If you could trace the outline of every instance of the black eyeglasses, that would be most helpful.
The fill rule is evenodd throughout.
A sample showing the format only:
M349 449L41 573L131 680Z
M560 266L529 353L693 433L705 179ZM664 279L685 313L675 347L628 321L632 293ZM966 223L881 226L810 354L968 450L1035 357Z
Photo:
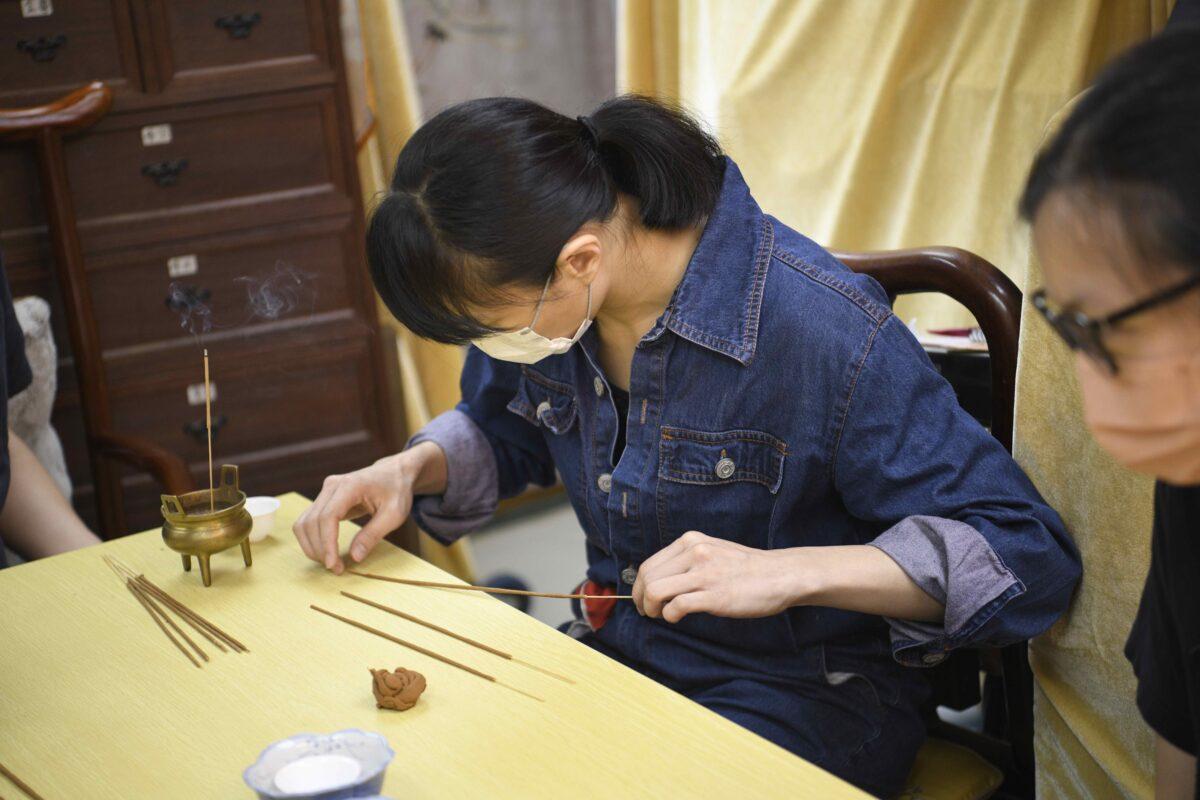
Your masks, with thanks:
M1072 350L1079 351L1099 362L1113 375L1117 372L1116 362L1104 342L1105 333L1117 324L1136 315L1165 304L1200 286L1200 274L1177 285L1099 319L1093 319L1080 312L1066 310L1060 311L1050 308L1043 288L1034 292L1031 299L1035 307L1056 332Z

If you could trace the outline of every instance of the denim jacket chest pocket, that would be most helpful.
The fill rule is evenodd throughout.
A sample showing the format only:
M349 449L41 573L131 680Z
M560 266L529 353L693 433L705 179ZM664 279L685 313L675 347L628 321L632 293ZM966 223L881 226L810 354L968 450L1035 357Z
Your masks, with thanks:
M664 426L661 431L658 482L656 497L660 545L665 546L690 529L760 549L768 549L770 520L782 481L787 448L785 442L765 432L745 429L711 432Z
M524 418L531 423L544 429L555 436L561 436L569 432L577 421L578 413L574 391L571 386L554 380L534 371L525 369L518 385L517 393L507 406L507 410ZM551 440L552 450L555 443Z

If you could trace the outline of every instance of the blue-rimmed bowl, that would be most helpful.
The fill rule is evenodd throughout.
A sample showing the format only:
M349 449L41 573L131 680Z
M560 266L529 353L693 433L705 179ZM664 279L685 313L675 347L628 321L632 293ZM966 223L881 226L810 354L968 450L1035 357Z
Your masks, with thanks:
M242 772L244 781L263 800L339 800L377 796L381 791L387 766L395 755L384 736L355 729L349 729L329 734L300 734L275 742L262 751L255 763ZM356 761L360 767L356 776L338 784L310 791L304 790L286 791L275 782L277 774L290 764L313 756L339 756Z

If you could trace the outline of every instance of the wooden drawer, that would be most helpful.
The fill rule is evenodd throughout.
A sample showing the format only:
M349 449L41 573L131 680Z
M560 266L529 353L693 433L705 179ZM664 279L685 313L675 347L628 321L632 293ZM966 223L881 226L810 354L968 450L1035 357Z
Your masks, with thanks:
M0 106L22 106L35 104L65 93L93 80L103 80L120 93L127 88L142 90L128 0L42 0L35 2L0 0ZM52 13L23 17L23 9L36 14L35 6Z
M223 236L97 256L88 260L89 282L103 351L117 357L121 350L171 342L284 320L299 321L353 305L347 281L355 267L357 244L351 239L356 229L348 216Z
M270 78L272 73L287 74L293 79L299 72L318 70L327 72L330 67L330 55L322 18L323 10L319 0L149 0L146 13L153 46L153 64L148 76L151 91L186 92L218 87L224 94L240 93L246 83Z
M301 218L351 213L345 163L334 155L341 151L332 90L308 91L108 117L89 131L66 142L68 172L83 248L90 252L271 224ZM45 253L43 215L31 151L19 145L0 147L0 226L5 233L0 241L14 262ZM144 146L143 127L170 125L170 143Z
M218 460L279 445L364 431L368 426L367 409L372 407L373 380L364 339L309 352L281 352L252 364L233 364L237 349L228 348L212 354L214 454ZM114 389L112 401L113 429L145 436L190 462L204 462L207 456L204 422L203 384L200 351L195 349L195 378L152 389L133 387Z

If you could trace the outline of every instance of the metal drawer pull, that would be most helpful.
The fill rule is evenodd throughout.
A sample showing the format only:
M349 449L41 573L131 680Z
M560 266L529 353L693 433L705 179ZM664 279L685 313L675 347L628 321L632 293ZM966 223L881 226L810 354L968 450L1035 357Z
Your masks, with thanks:
M177 159L172 161L166 161L145 165L140 169L143 175L153 178L158 186L170 186L176 184L180 174L188 165L188 161L184 159Z
M183 431L201 442L207 442L207 433L205 423L203 419L197 419L184 425ZM228 423L228 417L224 414L219 414L213 417L212 424L212 429L214 440L221 429Z
M29 52L34 62L48 62L54 59L58 48L64 45L67 40L65 35L59 34L48 38L43 36L30 40L21 40L17 42L17 49L23 52Z
M223 29L234 39L244 39L248 37L253 26L261 21L261 15L257 12L252 12L248 14L236 14L219 17L215 20L216 27Z

